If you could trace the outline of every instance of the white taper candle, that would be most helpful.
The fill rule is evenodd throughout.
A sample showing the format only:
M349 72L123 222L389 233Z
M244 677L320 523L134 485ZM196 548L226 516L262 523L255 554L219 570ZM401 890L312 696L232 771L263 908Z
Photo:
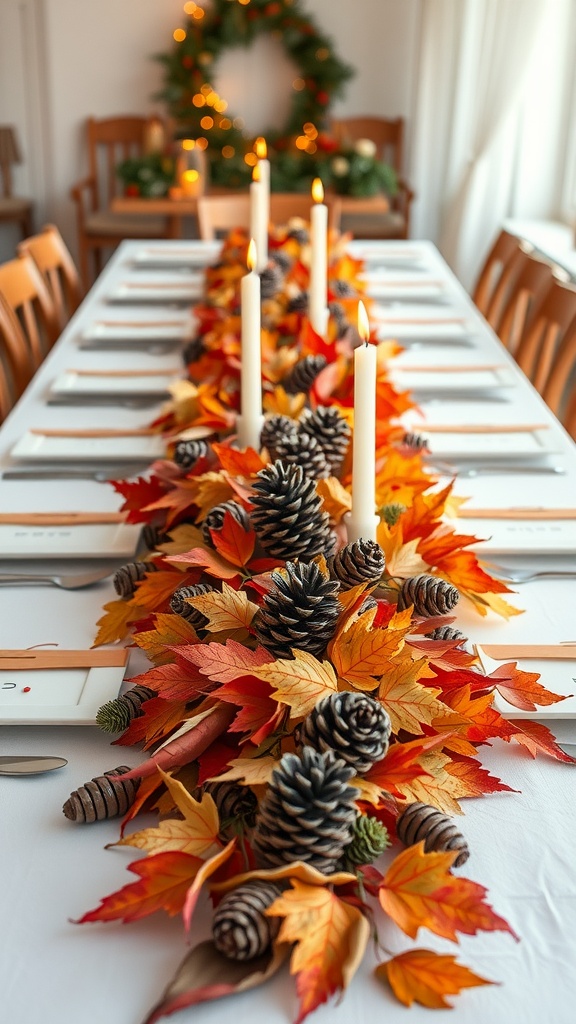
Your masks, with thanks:
M309 317L314 330L325 338L328 322L327 291L327 244L328 208L322 201L324 197L324 192L321 180L317 177L312 184L312 197L314 201L311 211L311 239L309 306Z
M358 330L365 343L357 347L354 353L354 419L352 485L352 508L346 519L348 543L361 539L374 541L379 520L375 510L376 442L376 397L377 347L368 343L370 331L365 306L360 301L358 311Z
M237 436L239 448L252 447L259 451L259 439L264 420L262 412L261 332L261 303L260 280L254 269L257 257L255 244L252 238L248 252L248 272L241 280L241 410L237 422Z

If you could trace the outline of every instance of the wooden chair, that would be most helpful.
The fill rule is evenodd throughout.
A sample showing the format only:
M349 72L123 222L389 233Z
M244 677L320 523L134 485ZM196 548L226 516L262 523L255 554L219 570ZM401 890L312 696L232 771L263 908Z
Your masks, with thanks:
M0 222L15 222L19 225L23 238L32 233L32 209L33 205L31 200L13 195L12 186L12 164L21 162L21 156L19 151L15 129L11 126L0 126Z
M516 236L502 229L487 256L473 291L472 296L474 303L482 314L486 315L490 307L494 294L502 275L519 249L520 239Z
M504 272L502 283L498 286L487 317L504 345L518 361L521 341L525 338L528 327L532 322L554 281L554 268L550 262L525 248L521 245L512 262L513 268L512 281L508 283L508 271Z
M57 227L53 225L46 225L40 234L28 238L20 243L17 250L19 254L27 253L31 256L41 273L50 293L56 312L60 328L64 327L83 299L83 292L79 276L73 260Z
M24 391L35 372L26 340L16 314L0 293L0 417L4 418Z
M31 256L25 253L12 260L0 265L0 292L9 306L16 315L19 321L26 339L28 351L33 367L36 369L59 336L60 330L55 309L46 285L41 274Z
M218 233L222 233L237 227L249 228L250 224L250 197L248 193L236 193L228 195L205 195L198 198L197 208L198 224L200 238L204 240L214 240ZM285 224L294 216L309 221L311 208L313 201L309 195L288 193L272 193L270 197L270 217L272 224ZM329 225L337 229L339 225L339 214L340 206L337 198L326 197Z
M567 391L570 385L570 375L576 364L576 285L556 276L550 289L528 326L520 342L516 358L519 365L556 414L564 408Z
M414 194L403 177L404 119L400 117L393 119L371 116L358 116L332 121L332 132L342 145L353 144L363 138L370 139L376 144L378 157L393 167L398 178L398 193L390 199L390 208L388 212L350 214L343 213L342 222L343 230L350 230L357 237L399 239L409 238L410 224L410 209Z
M71 197L76 202L80 269L85 288L89 287L93 280L90 269L90 254L92 254L96 275L102 270L102 252L106 249L114 249L123 238L169 238L168 219L161 217L133 214L116 214L107 209L111 199L122 190L116 174L117 165L127 158L141 156L144 152L150 119L136 116L124 116L97 120L90 117L87 122L87 134L89 174L72 188Z

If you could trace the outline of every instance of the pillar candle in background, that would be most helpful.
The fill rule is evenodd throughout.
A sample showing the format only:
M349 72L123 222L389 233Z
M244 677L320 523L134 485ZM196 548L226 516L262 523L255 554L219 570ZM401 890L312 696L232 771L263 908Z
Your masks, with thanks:
M261 186L261 199L264 221L266 228L266 233L264 243L258 250L258 261L256 269L259 273L265 268L268 262L268 227L270 219L270 164L267 158L267 145L264 137L258 137L255 142L254 147L255 152L258 159L258 169L259 179Z
M377 349L375 345L369 344L370 328L364 304L360 302L358 308L358 330L365 343L356 348L354 354L354 418L352 484L352 510L346 517L348 543L362 539L375 541L379 519L376 514L375 487L376 465L375 451L376 443L376 397Z
M327 237L328 211L327 207L323 202L324 192L321 180L317 177L312 184L312 197L314 201L311 211L311 247L310 270L309 307L309 317L314 330L324 338L326 334L329 314L327 303Z
M268 217L262 183L260 179L260 162L253 169L253 180L250 187L250 236L255 241L257 255L261 252L267 252L268 232ZM259 261L257 266L258 272L262 269Z
M260 435L264 420L262 412L261 330L261 304L260 279L254 268L257 261L256 247L253 238L249 244L247 263L249 272L242 278L241 285L241 410L237 422L238 447L243 448L250 447L260 450Z

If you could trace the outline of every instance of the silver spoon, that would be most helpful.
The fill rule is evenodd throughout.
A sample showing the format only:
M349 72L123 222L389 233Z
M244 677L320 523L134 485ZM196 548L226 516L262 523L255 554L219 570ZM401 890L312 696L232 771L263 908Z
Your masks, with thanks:
M63 758L51 756L25 756L9 755L0 757L0 774L14 776L29 775L38 774L58 769L68 764L67 760Z

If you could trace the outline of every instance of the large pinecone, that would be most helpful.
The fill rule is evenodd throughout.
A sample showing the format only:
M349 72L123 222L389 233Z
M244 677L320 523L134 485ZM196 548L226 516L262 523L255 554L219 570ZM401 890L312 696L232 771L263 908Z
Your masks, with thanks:
M291 434L298 430L298 422L285 415L279 414L273 414L265 420L260 436L260 445L268 450L272 459L275 460L277 457L275 453L277 444L282 441L286 436Z
M343 866L345 870L353 870L357 866L372 863L390 844L388 830L376 817L360 814L355 822L353 837L351 842L344 852Z
M143 713L142 704L156 695L156 691L142 685L137 685L128 690L122 695L103 704L98 710L96 716L96 724L104 731L112 733L123 732L134 718L141 717Z
M140 780L124 780L121 776L131 770L126 766L120 766L115 769L91 780L71 793L63 806L63 813L69 820L81 823L88 823L124 815L134 801Z
M422 616L431 616L448 614L455 606L459 599L459 590L443 579L432 575L421 574L404 581L399 595L398 608L403 609L413 604L415 613Z
M307 355L297 362L291 371L281 382L283 388L288 394L307 393L312 386L316 378L321 371L327 365L327 361L325 357L321 355Z
M129 598L133 597L136 591L136 584L145 578L146 574L156 572L158 568L155 563L144 561L133 561L121 566L115 573L113 579L113 584L117 594L123 598Z
M385 569L385 558L384 553L377 542L360 538L359 540L348 544L337 552L329 562L330 574L340 582L343 589L350 589L358 585L368 583L374 585L378 583Z
M284 277L283 271L277 262L269 262L260 274L261 295L262 299L274 298L277 294L282 289Z
M207 442L201 439L189 439L187 440L181 440L176 443L174 450L173 460L182 470L190 470L200 458L207 458L209 450Z
M353 297L357 294L355 290L348 280L337 278L330 281L330 289L335 296L347 298Z
M278 932L281 918L267 916L264 911L282 894L279 886L265 880L254 880L246 883L226 894L218 906L214 916L212 930L214 943L219 952L231 959L242 961L253 959L266 951Z
M299 432L294 431L276 442L274 453L275 458L280 460L289 465L300 466L306 477L314 479L326 478L331 475L331 468L319 441L313 436L303 431Z
M330 873L336 869L344 848L350 843L357 814L355 803L360 791L347 784L355 771L329 751L322 753L305 746L298 755L286 753L273 774L265 795L261 801L252 840L254 852L260 865L264 867L280 866L295 861L304 861L324 873Z
M296 295L289 299L287 306L287 313L298 313L305 314L308 312L309 296L307 291L299 291Z
M430 639L442 641L460 641L460 645L467 642L468 638L459 630L448 626L441 626L424 635Z
M143 528L141 538L143 544L147 550L151 552L156 550L159 545L168 542L170 538L167 532L162 528L151 523L146 523Z
M202 628L208 620L201 612L192 605L186 599L203 595L213 591L215 588L209 584L197 584L189 586L183 586L174 591L170 601L170 608L173 613L179 615L191 624L195 629Z
M253 507L250 517L260 542L270 556L285 560L309 562L318 555L323 554L327 557L331 556L335 543L335 537L330 528L329 515L321 510L321 500L316 491L315 481L306 477L300 467L284 464L278 460L259 472L254 484Z
M238 828L252 828L255 823L255 817L258 804L255 794L249 787L233 782L226 781L220 782L215 781L204 784L204 791L209 793L213 798L219 813L220 833L224 838L230 838L237 833Z
M398 837L406 846L413 845L424 839L424 852L437 851L460 851L452 866L461 867L469 857L469 849L466 841L453 822L449 817L435 807L420 802L416 802L408 805L396 821L396 829Z
M286 274L292 265L292 259L287 253L280 249L274 249L269 255L270 261L276 263L283 273Z
M182 357L183 361L186 366L199 360L205 350L203 339L199 336L191 339L185 344L182 350Z
M234 501L227 501L213 507L205 518L202 524L202 535L205 543L213 546L210 530L221 531L226 513L230 513L241 527L247 532L250 530L250 521L247 513L243 507L238 503Z
M336 475L340 468L349 446L351 434L351 430L347 422L341 415L337 408L320 406L313 413L309 413L303 422L303 429L309 434L313 435L319 443L324 452L327 461L330 467L332 475Z
M416 432L408 431L402 436L402 445L406 448L408 448L415 452L421 452L429 449L429 442L426 436Z
M366 694L353 691L344 691L324 697L303 721L300 729L299 742L320 751L333 750L340 759L353 768L355 773L361 775L367 772L374 763L383 759L388 749L391 727L389 715L379 702Z
M321 655L332 638L341 607L335 595L339 588L337 583L325 578L315 563L307 564L286 562L286 576L278 572L271 573L275 585L264 597L264 603L252 621L258 642L278 658L289 658L293 647L316 656Z

